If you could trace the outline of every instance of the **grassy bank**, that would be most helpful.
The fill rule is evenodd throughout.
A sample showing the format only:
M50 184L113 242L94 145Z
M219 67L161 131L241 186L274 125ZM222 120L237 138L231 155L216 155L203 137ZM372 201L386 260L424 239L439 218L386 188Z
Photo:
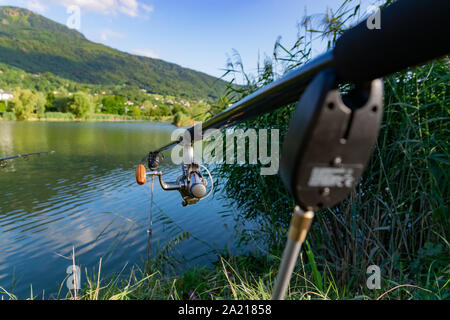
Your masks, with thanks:
M270 298L280 259L277 255L261 255L231 256L225 253L219 256L213 268L196 268L189 270L178 276L168 276L160 272L160 267L155 260L149 270L147 265L135 266L129 271L106 276L102 275L101 260L97 267L97 271L87 272L82 275L82 288L78 290L71 290L65 295L61 294L65 287L65 281L61 283L60 290L56 295L49 295L44 292L35 292L30 285L30 293L27 299L65 299L88 300L142 300L151 299L200 300L204 299L223 300L265 300ZM338 284L338 275L330 267L322 273L314 260L318 258L308 247L300 256L298 264L293 274L286 299L293 300L386 300L408 299L445 300L450 298L448 287L448 278L444 280L433 272L429 271L423 281L419 282L405 279L399 282L383 277L381 290L370 290L363 286L357 289ZM0 295L13 300L17 299L16 295L0 288Z
M118 121L139 121L160 122L164 122L173 124L179 126L189 126L193 124L195 120L186 115L181 117L171 116L154 117L148 116L116 115L118 114L91 114L86 117L82 118L76 118L73 114L69 113L57 112L45 112L42 116L38 117L32 117L25 120L28 121L104 121L102 122L109 121L113 122ZM0 120L13 121L17 119L14 113L10 112L4 112L3 115L0 115Z

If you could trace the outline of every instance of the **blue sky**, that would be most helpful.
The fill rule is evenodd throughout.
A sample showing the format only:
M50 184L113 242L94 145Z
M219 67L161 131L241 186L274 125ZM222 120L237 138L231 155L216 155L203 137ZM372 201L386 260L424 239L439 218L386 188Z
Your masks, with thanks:
M58 22L66 24L70 15L67 11L67 6L76 5L80 8L80 31L90 40L127 52L154 57L220 77L233 48L240 53L246 69L251 71L256 69L258 56L271 55L274 43L278 36L282 36L282 42L291 46L295 41L297 33L297 24L306 11L309 14L324 13L327 7L336 9L343 0L211 0L18 0L12 1L0 0L0 5L13 5L28 8ZM371 2L363 0L362 4L367 6ZM325 48L319 45L318 50Z

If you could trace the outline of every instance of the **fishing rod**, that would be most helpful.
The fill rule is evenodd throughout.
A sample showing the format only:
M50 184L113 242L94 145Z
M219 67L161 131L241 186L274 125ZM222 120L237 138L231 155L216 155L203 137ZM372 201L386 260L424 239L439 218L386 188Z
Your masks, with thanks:
M11 160L19 158L23 158L27 159L32 156L39 156L43 154L52 154L56 152L52 150L53 151L39 152L29 153L23 154L19 154L10 156L0 157L0 167L5 167L7 164L9 160Z
M376 141L381 122L383 109L383 82L380 78L446 55L450 53L450 42L441 38L450 33L450 0L399 0L377 12L380 28L371 28L366 19L347 31L338 39L334 48L298 68L291 71L278 80L256 91L202 124L196 124L186 130L190 143L185 143L185 139L176 140L148 153L145 159L150 170L147 174L142 163L136 171L137 184L145 184L145 175L158 176L163 190L178 190L183 198L183 205L197 203L205 196L207 183L200 171L200 166L193 158L193 143L207 138L206 129L223 129L272 111L288 104L298 101L282 146L280 176L297 204L290 224L287 243L273 291L272 299L283 299L302 244L305 239L314 216L314 212L338 204L348 196L358 181L370 157ZM165 183L159 170L160 153L173 148L181 144L184 154L181 176L173 183ZM344 84L351 84L353 89L343 94L338 88Z

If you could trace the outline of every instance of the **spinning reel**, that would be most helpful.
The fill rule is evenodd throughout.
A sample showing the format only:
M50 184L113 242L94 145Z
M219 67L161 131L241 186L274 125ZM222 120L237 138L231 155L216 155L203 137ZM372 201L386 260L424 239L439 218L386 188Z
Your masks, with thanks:
M160 184L163 190L169 191L174 190L178 190L183 200L181 205L185 206L197 203L199 201L209 197L213 190L213 181L210 171L204 166L194 162L193 151L193 147L190 145L184 147L184 159L181 165L181 174L174 182L164 182L162 176L162 172L158 171L161 158L160 151L153 152L151 151L145 159L147 160L148 167L151 171L146 173L145 166L141 164L136 168L136 180L139 185L145 184L146 180L146 176L158 176ZM200 168L204 169L208 175L211 183L210 192L206 195L208 182L202 175Z

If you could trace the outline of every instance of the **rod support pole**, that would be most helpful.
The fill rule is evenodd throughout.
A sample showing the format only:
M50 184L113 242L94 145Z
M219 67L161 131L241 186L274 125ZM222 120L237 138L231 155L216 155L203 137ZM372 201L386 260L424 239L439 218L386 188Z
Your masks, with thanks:
M290 223L287 243L282 258L272 295L272 300L283 300L285 296L291 277L293 271L302 245L308 232L314 216L314 211L304 211L298 206L296 206Z

